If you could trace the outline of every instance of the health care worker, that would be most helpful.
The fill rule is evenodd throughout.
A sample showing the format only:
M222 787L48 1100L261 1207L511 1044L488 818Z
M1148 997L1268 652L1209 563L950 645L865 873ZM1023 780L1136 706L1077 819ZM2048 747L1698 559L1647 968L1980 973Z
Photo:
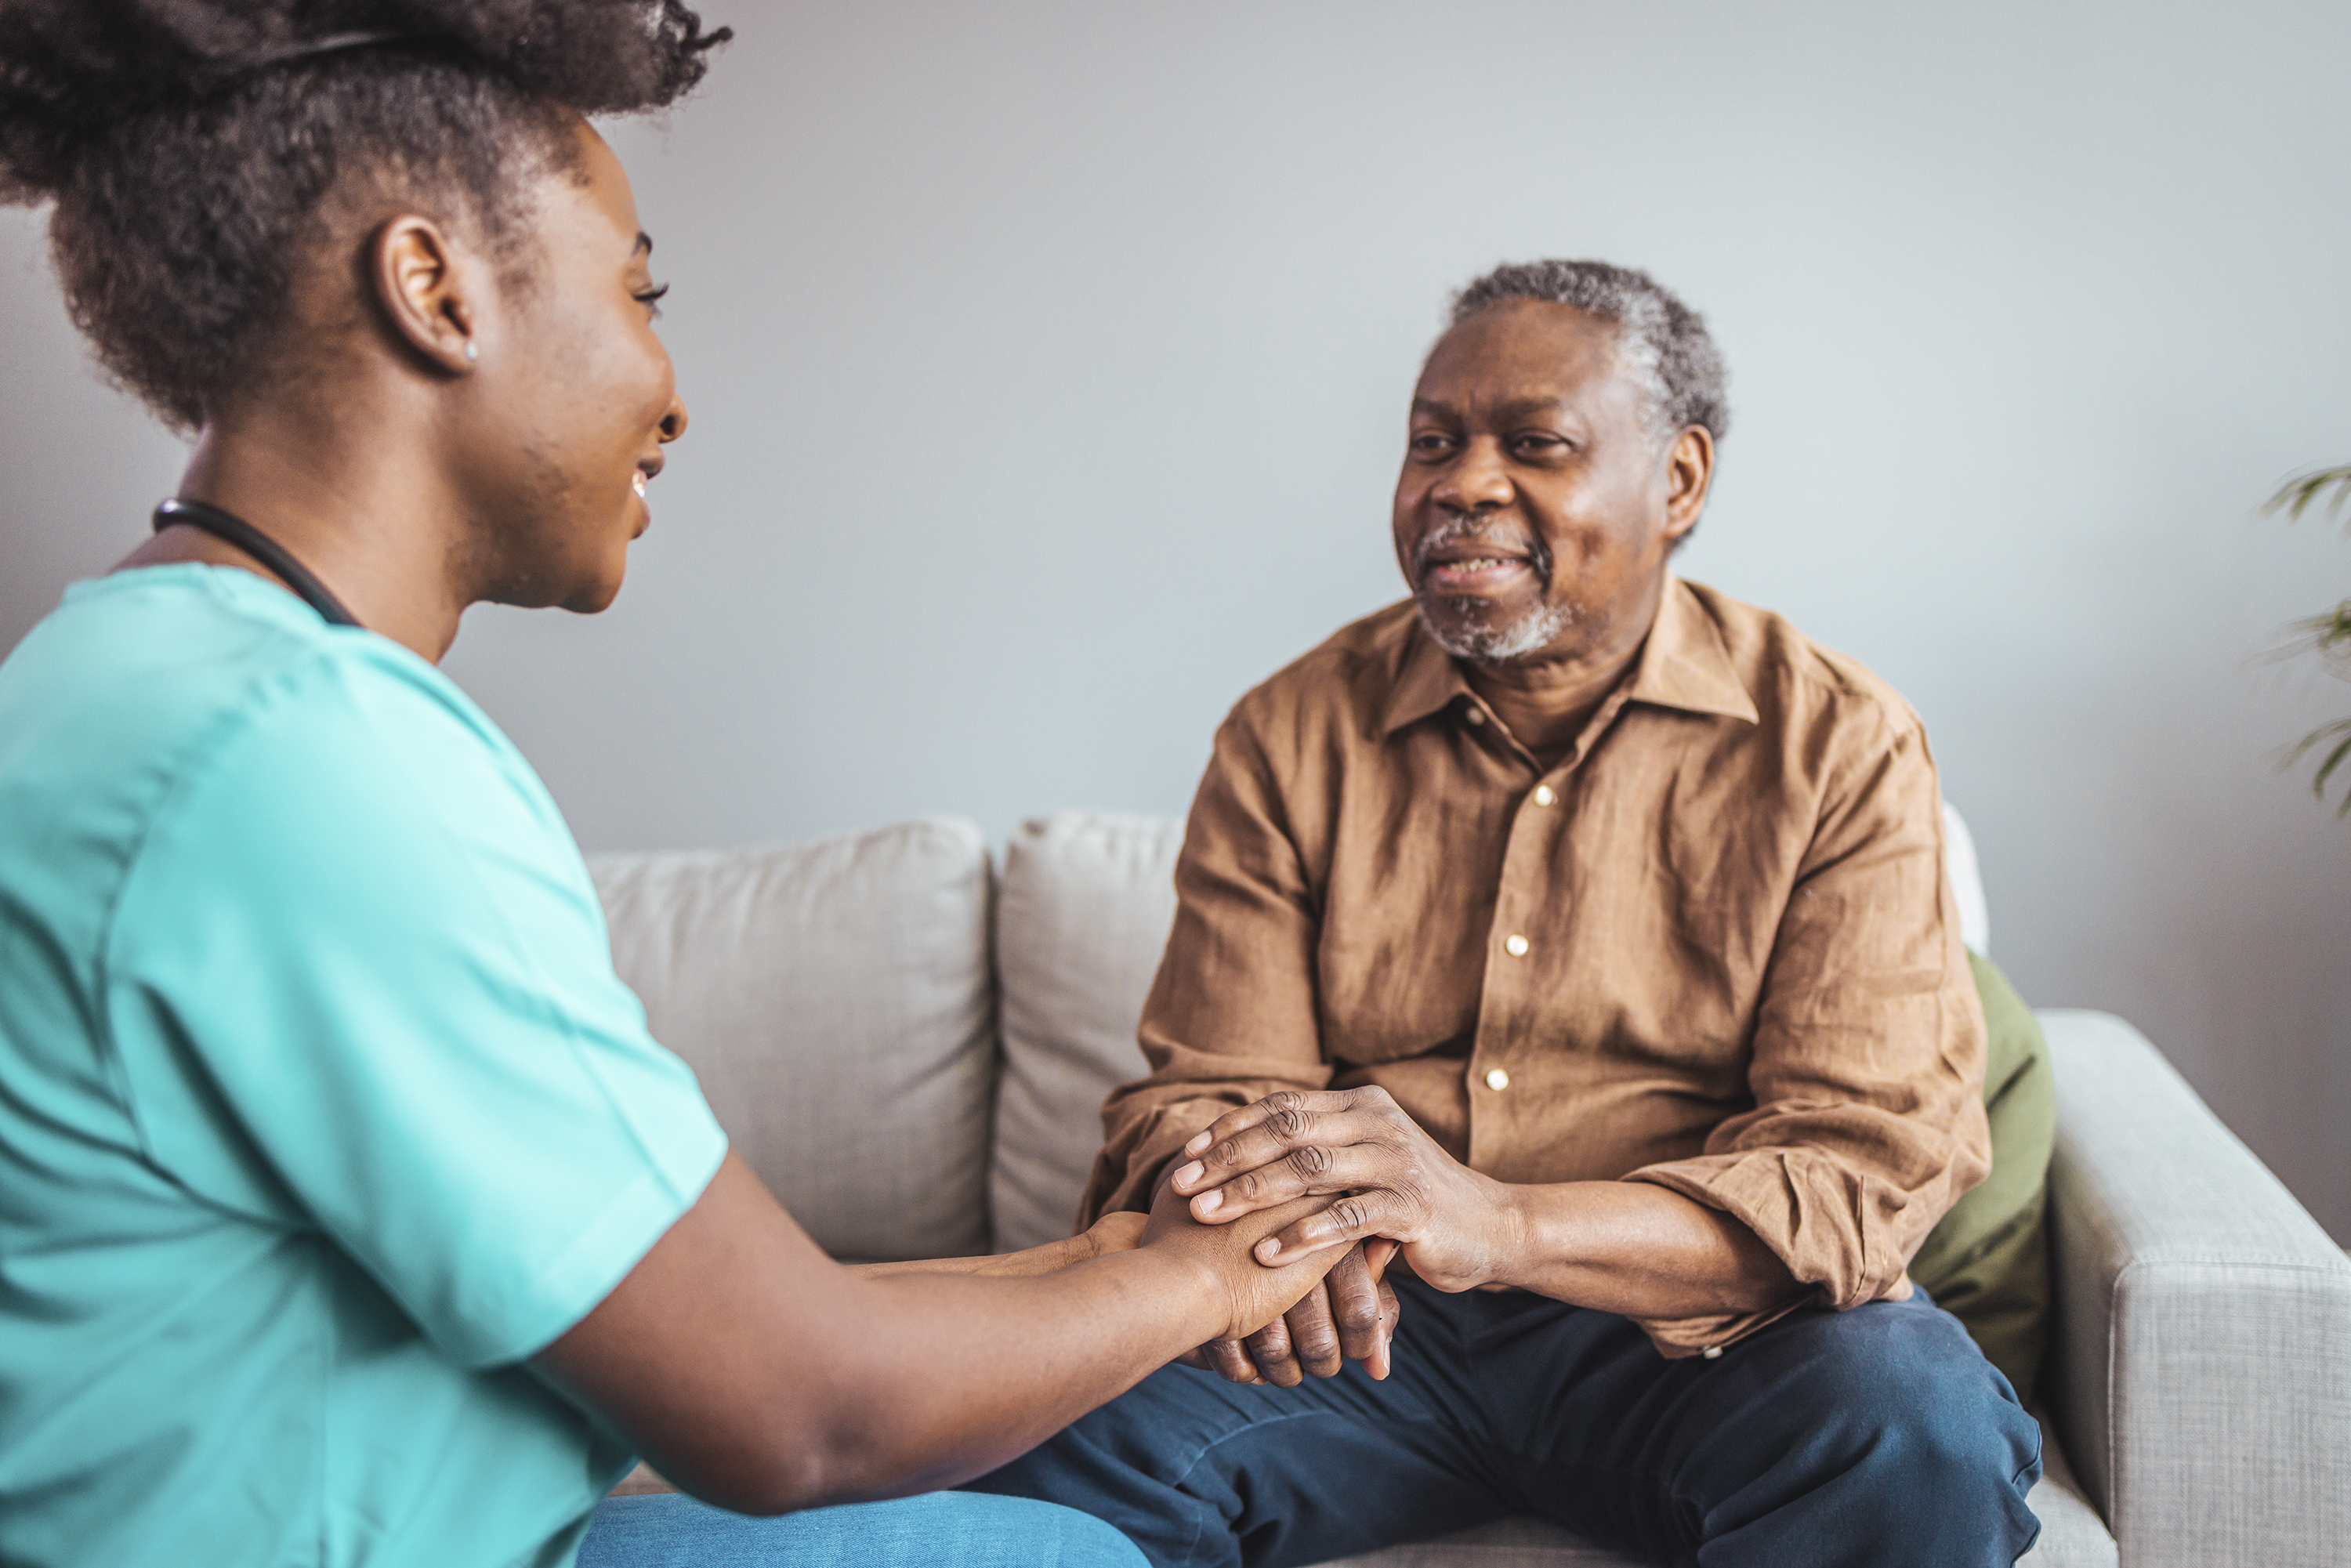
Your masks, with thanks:
M0 6L0 200L45 204L67 304L110 374L195 440L190 466L150 538L108 576L78 584L0 666L0 1559L13 1564L541 1564L629 1563L1142 1561L1108 1526L1047 1504L961 1494L756 1520L673 1497L598 1502L639 1452L691 1495L752 1515L938 1489L994 1468L1203 1341L1253 1332L1297 1301L1330 1261L1266 1270L1248 1249L1300 1210L1216 1230L1173 1211L967 1270L861 1276L830 1262L734 1155L695 1085L613 973L596 895L558 810L515 747L435 666L474 602L599 611L613 600L653 481L687 420L653 321L661 293L623 172L583 116L666 106L699 80L714 35L674 1L228 5L218 0L10 1Z

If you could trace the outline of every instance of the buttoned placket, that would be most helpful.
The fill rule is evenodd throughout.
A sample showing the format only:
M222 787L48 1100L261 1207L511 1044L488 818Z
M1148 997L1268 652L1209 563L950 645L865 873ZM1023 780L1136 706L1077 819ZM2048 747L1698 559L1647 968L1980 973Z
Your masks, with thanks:
M1492 1162L1485 1144L1515 1118L1512 1062L1524 1066L1524 1051L1534 1043L1519 1038L1549 956L1539 945L1543 926L1558 927L1539 918L1555 897L1550 887L1570 818L1567 806L1576 771L1612 727L1631 695L1629 672L1584 727L1567 757L1547 771L1474 694L1467 696L1459 714L1474 747L1490 752L1497 744L1535 780L1513 808L1489 938L1472 1050L1466 1068L1468 1089L1468 1164L1474 1169L1489 1169Z

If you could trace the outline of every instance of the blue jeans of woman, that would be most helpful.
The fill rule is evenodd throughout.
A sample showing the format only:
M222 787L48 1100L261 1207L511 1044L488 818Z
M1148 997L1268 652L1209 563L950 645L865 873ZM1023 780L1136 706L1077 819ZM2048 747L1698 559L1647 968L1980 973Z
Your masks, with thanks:
M960 1493L939 1493L883 1502L826 1508L773 1518L756 1518L726 1512L673 1493L609 1499L599 1505L578 1558L579 1568L893 1568L900 1564L943 1568L1144 1568L1144 1560L1131 1542L1109 1526L1073 1511L1027 1500Z

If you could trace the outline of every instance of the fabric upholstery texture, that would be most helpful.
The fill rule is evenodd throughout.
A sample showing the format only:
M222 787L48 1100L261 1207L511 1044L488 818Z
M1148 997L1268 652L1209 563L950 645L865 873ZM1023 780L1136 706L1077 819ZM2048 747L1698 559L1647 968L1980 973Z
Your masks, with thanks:
M2055 1131L2054 1087L2043 1034L2036 1018L1997 967L1972 951L1970 959L1987 1021L1986 1105L1993 1145L1992 1170L1947 1213L1910 1264L1910 1277L1965 1324L1987 1357L2007 1375L2022 1401L2032 1406L2046 1345L2050 1291L2045 1216L2046 1177Z
M2226 1130L2147 1040L2123 1020L2093 1011L2043 1012L2058 1093L2058 1134L2050 1186L2058 1333L2044 1388L2088 1493L2115 1523L2124 1562L2133 1568L2210 1568L2220 1563L2306 1568L2340 1563L2351 1540L2351 1262L2248 1149Z
M998 1093L990 1191L996 1248L1013 1250L1068 1237L1072 1231L1081 1191L1101 1140L1101 1107L1112 1089L1145 1072L1135 1024L1175 914L1173 870L1182 837L1181 822L1156 817L1069 813L1027 822L1008 843L996 920L1005 1068Z
M820 1246L841 1259L886 1260L975 1254L988 1249L986 1205L989 1101L997 1069L989 946L991 866L981 833L967 821L941 818L815 843L743 851L600 855L589 862L606 909L619 975L643 998L653 1035L692 1066L735 1147Z
M1989 905L1972 835L1960 813L1946 800L1942 805L1946 861L1959 916L1963 944L1976 955L1989 955Z

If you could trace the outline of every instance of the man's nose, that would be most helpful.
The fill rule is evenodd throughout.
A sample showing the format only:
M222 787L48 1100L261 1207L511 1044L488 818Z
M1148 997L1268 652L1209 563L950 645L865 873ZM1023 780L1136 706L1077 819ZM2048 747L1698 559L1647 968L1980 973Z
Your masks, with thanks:
M660 440L664 444L675 441L684 434L688 423L688 413L682 401L674 394L668 409L660 423Z
M1514 493L1498 442L1479 438L1468 443L1433 492L1432 498L1441 505L1465 513L1489 510L1510 504Z

